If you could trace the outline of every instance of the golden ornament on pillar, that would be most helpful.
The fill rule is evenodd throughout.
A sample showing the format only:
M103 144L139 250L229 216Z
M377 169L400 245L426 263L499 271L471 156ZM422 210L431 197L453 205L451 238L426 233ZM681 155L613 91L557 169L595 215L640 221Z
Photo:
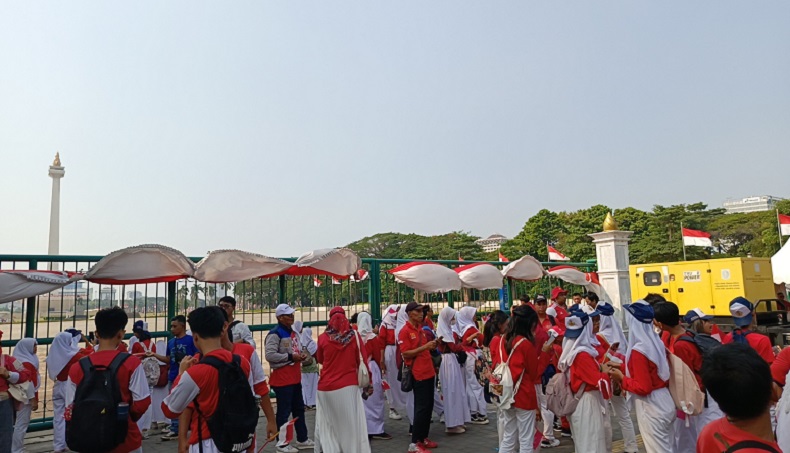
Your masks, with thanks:
M607 213L607 215L604 221L603 226L603 230L606 231L614 231L618 230L618 226L614 218L611 213Z
M52 166L57 167L61 167L61 161L59 156L59 152L56 152L56 155L54 160Z

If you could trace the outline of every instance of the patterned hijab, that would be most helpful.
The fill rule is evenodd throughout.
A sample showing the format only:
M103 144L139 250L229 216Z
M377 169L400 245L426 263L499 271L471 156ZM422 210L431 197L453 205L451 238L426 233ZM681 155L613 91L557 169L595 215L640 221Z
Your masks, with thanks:
M330 317L326 331L327 334L332 341L339 343L346 346L352 339L355 334L354 330L351 328L349 320L348 320L342 307L334 307L330 312Z

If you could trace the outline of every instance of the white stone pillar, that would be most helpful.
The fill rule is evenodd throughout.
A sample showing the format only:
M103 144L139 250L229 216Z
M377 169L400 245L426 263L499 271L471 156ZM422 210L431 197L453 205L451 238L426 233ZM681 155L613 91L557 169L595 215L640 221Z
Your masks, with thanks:
M48 249L48 255L59 255L59 234L60 212L60 181L65 175L65 168L60 163L59 153L57 153L55 160L49 168L49 175L52 179L51 209L50 214L49 240ZM59 270L59 263L50 263L50 270Z
M631 303L631 292L629 274L629 238L634 232L613 230L590 234L596 247L598 274L601 286L605 294L601 295L601 299L611 303L615 307L618 320L622 323L622 305Z

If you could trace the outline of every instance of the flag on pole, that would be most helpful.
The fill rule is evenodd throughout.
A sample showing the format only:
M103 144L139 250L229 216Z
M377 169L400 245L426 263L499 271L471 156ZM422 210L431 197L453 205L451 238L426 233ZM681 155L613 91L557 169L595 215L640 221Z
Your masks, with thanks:
M289 445L294 439L294 425L298 417L296 417L284 424L281 428L279 434L279 440L276 445L278 447L283 447Z
M570 259L556 249L549 245L548 246L547 244L549 261L570 261Z
M332 284L336 285L340 285L342 282L338 279L334 277L332 277Z
M780 229L781 235L786 236L786 235L790 235L790 216L786 215L778 214Z
M499 261L502 262L509 262L509 260L500 252L498 253L499 257Z
M392 389L391 388L386 379L382 379L381 384L382 382L382 388L384 391L388 390Z
M317 277L314 277L313 282L314 286L317 287L321 287L323 282Z
M459 251L458 257L458 261L464 261L463 257L461 255Z
M684 228L682 230L683 242L684 246L691 246L712 247L711 235L707 232L695 230Z

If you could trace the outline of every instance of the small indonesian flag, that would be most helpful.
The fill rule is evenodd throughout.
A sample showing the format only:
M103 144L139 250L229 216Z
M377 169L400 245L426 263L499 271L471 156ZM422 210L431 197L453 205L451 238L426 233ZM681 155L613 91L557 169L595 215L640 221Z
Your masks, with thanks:
M336 285L340 285L342 282L338 279L334 277L332 277L332 284Z
M499 261L502 262L509 262L509 261L500 251L498 255L499 257Z
M364 269L359 269L356 273L351 275L351 281L356 282L360 282L366 280L369 276L369 272Z
M317 287L321 287L323 282L317 277L314 277L313 282L314 286Z
M458 255L458 261L464 261L464 260L460 253Z
M689 246L712 247L711 235L707 232L695 230L684 228L682 228L683 243L685 246Z
M779 214L778 216L781 233L781 235L785 236L786 235L790 235L790 216L786 215Z
M294 425L298 417L296 417L284 424L280 429L278 439L279 439L276 445L278 447L283 447L289 445L294 439Z
M391 388L386 379L382 379L382 389L385 391L390 390Z
M713 324L711 331L711 337L714 338L720 342L722 341L722 335L720 330L716 324Z
M570 261L570 259L561 253L556 249L549 245L547 246L548 250L548 253L549 261Z

